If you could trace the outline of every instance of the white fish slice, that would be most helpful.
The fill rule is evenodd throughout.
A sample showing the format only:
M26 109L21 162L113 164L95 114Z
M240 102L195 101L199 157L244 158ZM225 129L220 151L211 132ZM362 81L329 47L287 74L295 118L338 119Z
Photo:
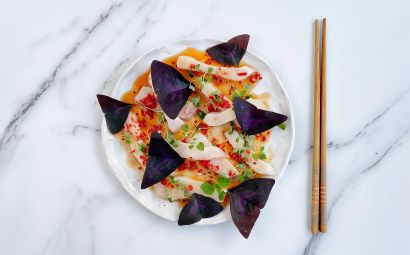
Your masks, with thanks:
M260 159L254 160L252 156L248 156L253 154L255 152L251 150L249 155L242 153L247 162L246 162L249 167L255 171L261 174L268 175L273 175L276 173L275 172L271 165L267 162ZM245 142L244 141L240 136L237 131L233 130L230 135L228 131L227 130L224 134L230 144L231 144L234 149L239 150L245 149L245 145L244 147Z
M209 126L217 126L222 125L228 122L232 121L236 119L236 116L234 110L231 108L230 108L220 112L211 112L205 115L203 122Z
M218 196L218 192L214 192L210 195L203 192L200 187L204 183L189 177L183 176L175 176L174 181L178 183L179 182L183 188L181 189L176 188L172 189L166 188L163 184L159 183L153 185L155 193L159 196L165 199L169 199L173 201L178 200L184 199L188 198L194 193L209 197L217 201L221 201ZM189 185L192 189L187 188ZM226 188L221 190L226 191Z
M187 56L179 56L177 62L177 68L184 70L192 70L191 66L196 66L195 70L205 73L206 72L217 75L225 79L236 81L241 81L245 79L255 72L254 70L247 66L237 67L239 68L233 67L227 67L213 66L199 61L194 58Z
M146 156L140 149L140 143L142 142L138 142L142 133L140 129L139 125L137 121L138 120L136 114L132 112L130 112L126 121L124 125L124 130L125 132L130 134L131 136L131 142L129 145L129 149L134 158L143 166L145 166L146 161L147 157Z
M173 149L183 158L190 158L196 160L208 160L216 158L227 158L228 156L224 151L217 147L211 144L207 138L203 134L198 133L187 143L185 143L180 141L177 143L177 147L173 146ZM204 144L203 150L197 148L197 144L201 142Z

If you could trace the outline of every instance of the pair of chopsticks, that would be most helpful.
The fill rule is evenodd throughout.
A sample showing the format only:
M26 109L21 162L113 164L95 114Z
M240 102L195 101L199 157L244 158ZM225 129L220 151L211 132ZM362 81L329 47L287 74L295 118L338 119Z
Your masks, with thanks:
M311 231L313 234L317 234L319 230L324 234L327 230L327 200L326 195L327 191L326 154L326 28L327 30L325 17L322 21L321 42L321 50L320 50L319 27L319 20L315 19L315 33L314 56L314 109L313 140L313 153L312 176L311 227Z

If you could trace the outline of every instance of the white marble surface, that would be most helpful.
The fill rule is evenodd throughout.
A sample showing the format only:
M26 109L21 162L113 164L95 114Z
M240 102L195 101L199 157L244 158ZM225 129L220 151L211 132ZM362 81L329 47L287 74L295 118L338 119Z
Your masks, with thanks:
M237 1L118 1L108 0L80 1L63 1L40 0L36 1L1 1L0 78L0 254L216 254L220 253L237 254L410 254L410 134L410 77L409 72L410 46L410 5L408 1ZM203 227L193 226L181 228L150 213L131 198L112 175L104 159L100 139L101 113L94 94L110 92L115 82L130 63L144 51L167 41L188 37L217 37L226 39L244 32L252 34L250 49L265 58L275 68L286 88L293 103L297 135L291 163L272 195L249 239L244 241L232 223ZM328 17L328 30L329 196L329 233L312 238L309 230L309 221L312 96L312 56L313 18Z

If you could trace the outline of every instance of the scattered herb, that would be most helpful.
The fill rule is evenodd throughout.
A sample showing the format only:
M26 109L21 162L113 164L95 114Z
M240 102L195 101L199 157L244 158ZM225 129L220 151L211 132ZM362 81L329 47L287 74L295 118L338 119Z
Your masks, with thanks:
M192 102L197 108L199 105L200 101L200 97L194 97L192 98Z
M204 151L204 147L205 147L203 142L199 142L198 144L197 142L196 148L202 151Z
M190 70L188 72L188 76L191 78L195 77L194 76L193 72Z
M131 144L131 134L130 134L126 132L124 134L124 142L127 144Z
M180 128L185 132L187 132L189 128L187 124L185 124Z
M234 91L233 95L232 93L232 99L234 99L234 98L239 96L239 95L237 91Z
M225 199L226 194L227 193L223 191L219 193L218 192L218 197L221 201Z
M194 67L194 70L197 71L199 70L200 64L196 64Z
M208 73L212 73L213 72L213 68L211 67L208 68Z
M144 144L138 144L139 149L141 152L145 152L146 150L146 145Z
M239 143L239 139L241 138L238 137L235 139L236 143Z
M263 145L260 149L259 155L259 159L263 160L267 158L265 153L264 152L264 147Z
M204 182L200 187L203 192L210 195L213 194L213 193L215 189L213 184L208 182Z
M218 180L218 184L223 188L228 187L230 183L230 179L222 176L220 176Z
M253 152L252 157L255 161L259 159L259 154L258 153L254 153Z
M286 128L286 124L282 123L278 125L279 128L283 130L287 129Z
M192 144L191 143L188 147L190 148L188 149L193 149L194 145Z
M252 170L250 168L246 168L238 177L239 181L242 182L246 181L247 180L252 179L253 175Z
M206 114L206 113L201 110L199 113L199 115L200 119L204 119Z

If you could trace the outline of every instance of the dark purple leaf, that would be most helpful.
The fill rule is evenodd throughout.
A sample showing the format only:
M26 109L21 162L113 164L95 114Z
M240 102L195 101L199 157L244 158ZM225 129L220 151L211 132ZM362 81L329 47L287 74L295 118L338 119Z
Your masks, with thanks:
M97 97L102 110L104 112L107 126L109 131L113 134L117 133L123 129L125 121L127 120L132 105L117 100L107 96L98 94Z
M178 168L184 161L161 136L157 132L153 132L151 135L149 146L147 166L146 167L141 185L141 189L147 188L159 182L165 178Z
M230 209L232 218L234 223L242 235L247 239L260 213L260 209L264 207L267 201L272 188L275 182L273 179L262 178L258 178L245 181L238 186L234 188L229 190L228 193L230 200Z
M209 48L206 50L207 54L211 56L213 60L214 60L222 64L229 65L238 66L244 54L245 54L250 36L247 34L242 34L244 35L239 35L229 40L226 43L222 43Z
M260 109L243 99L235 96L234 101L234 109L237 121L241 127L243 132L249 135L254 135L265 131L286 121L288 117L284 115L277 113Z
M166 114L166 115L172 119L175 119L178 115L182 108L186 103L192 91L189 87L190 87L190 83L173 67L159 61L154 60L151 64L151 73L153 88L156 94L157 99L162 109Z
M223 206L211 198L207 197L195 193L191 196L190 200L181 211L179 216L178 223L179 226L193 224L200 221L203 218L207 218L215 216L223 210Z

